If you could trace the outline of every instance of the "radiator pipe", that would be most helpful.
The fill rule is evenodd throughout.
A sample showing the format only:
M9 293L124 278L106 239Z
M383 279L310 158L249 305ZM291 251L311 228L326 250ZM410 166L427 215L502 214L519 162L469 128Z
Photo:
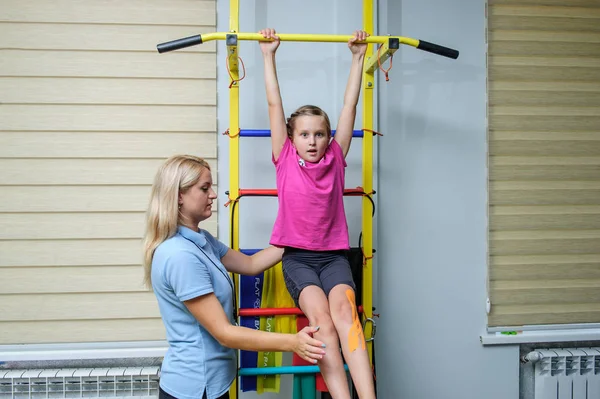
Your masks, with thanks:
M525 364L529 362L531 362L534 364L543 359L543 357L544 357L542 353L538 351L534 351L530 352L526 355L521 357L521 363Z

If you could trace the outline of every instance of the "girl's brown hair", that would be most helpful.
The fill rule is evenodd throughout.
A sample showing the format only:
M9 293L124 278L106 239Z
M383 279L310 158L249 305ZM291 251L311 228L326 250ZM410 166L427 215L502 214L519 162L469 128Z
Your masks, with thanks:
M295 122L298 117L303 116L319 116L323 118L325 122L327 131L328 137L331 137L331 125L327 113L320 108L316 106L312 105L304 105L293 112L287 120L286 124L287 128L288 137L293 138L293 131L295 127Z

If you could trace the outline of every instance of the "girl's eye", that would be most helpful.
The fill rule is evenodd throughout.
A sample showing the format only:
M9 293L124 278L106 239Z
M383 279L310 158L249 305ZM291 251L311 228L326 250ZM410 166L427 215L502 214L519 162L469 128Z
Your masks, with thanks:
M323 137L325 135L322 133L317 133L318 138L319 137Z
M207 187L202 187L201 190L203 191L207 191L210 189Z

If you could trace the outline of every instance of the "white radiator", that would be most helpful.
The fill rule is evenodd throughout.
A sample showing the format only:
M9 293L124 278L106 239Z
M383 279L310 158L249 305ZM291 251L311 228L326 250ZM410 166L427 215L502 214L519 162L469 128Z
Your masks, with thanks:
M569 348L565 349L553 349L537 350L527 355L536 361L534 368L535 382L535 399L600 399L600 348Z
M138 399L158 397L158 379L159 367L117 367L113 368L96 368L54 369L0 370L0 399L16 399L69 398L134 398Z

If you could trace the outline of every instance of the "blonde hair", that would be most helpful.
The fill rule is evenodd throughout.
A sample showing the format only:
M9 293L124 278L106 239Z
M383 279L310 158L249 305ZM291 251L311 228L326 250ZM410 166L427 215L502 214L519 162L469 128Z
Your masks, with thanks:
M181 221L181 216L179 210L179 194L184 193L198 181L205 170L210 170L210 166L204 159L190 155L175 155L166 160L157 171L152 187L148 209L146 215L146 229L143 241L143 250L144 282L151 289L151 266L154 253L157 247L163 242L176 234L177 228Z
M328 137L331 137L331 126L329 118L326 112L321 109L320 107L312 105L305 105L302 106L292 113L288 119L286 124L288 136L291 140L293 137L293 131L295 127L295 121L298 117L303 116L319 116L324 119L327 131Z

